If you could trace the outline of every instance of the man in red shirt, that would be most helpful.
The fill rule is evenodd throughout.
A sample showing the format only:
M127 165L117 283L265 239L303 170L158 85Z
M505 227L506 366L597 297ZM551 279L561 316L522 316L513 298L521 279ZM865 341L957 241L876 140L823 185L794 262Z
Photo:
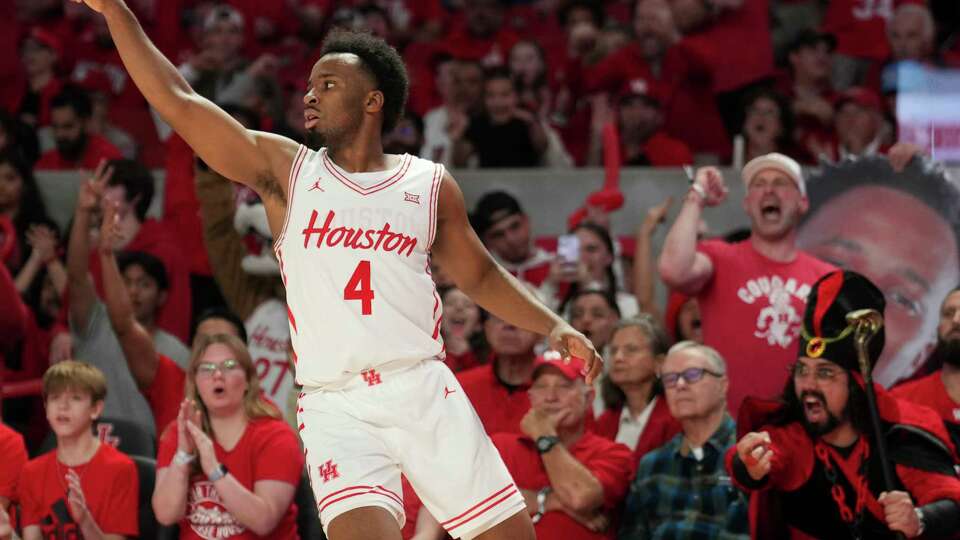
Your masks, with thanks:
M661 91L650 85L645 79L635 79L628 82L620 92L616 121L620 136L622 165L663 167L678 166L693 163L693 155L687 144L667 134L663 128L664 116L663 108L664 98ZM590 157L593 165L598 166L602 165L602 130L594 129Z
M890 393L895 397L932 408L942 417L949 422L960 424L960 288L956 288L947 295L940 308L937 344L927 364L940 365L939 369L919 379L907 382L892 389Z
M696 295L702 318L703 342L719 351L728 362L730 374L729 408L735 414L746 394L772 398L782 390L783 374L796 357L801 318L811 285L833 267L799 250L796 241L798 223L809 207L804 179L799 165L789 157L774 153L750 160L741 174L747 191L743 204L751 223L750 240L734 244L717 241L697 242L698 227L704 206L716 206L726 200L727 190L719 170L710 167L699 170L677 218L667 236L659 262L660 275L668 286L685 294Z
M614 538L615 529L610 525L634 475L635 465L631 451L623 445L603 438L585 429L594 392L583 380L584 363L576 357L566 360L551 355L551 359L538 359L529 393L532 406L522 420L522 433L502 433L493 436L493 441L525 499L539 538L589 539Z
M530 407L527 391L535 359L534 347L539 339L536 335L505 322L493 315L485 313L484 329L486 340L490 348L491 359L487 364L459 372L457 378L474 407L487 433L491 434L500 432L519 433L521 420Z
M889 48L885 33L887 21L891 16L892 0L877 1L847 0L832 0L823 18L822 30L836 37L837 45L833 68L833 81L838 90L845 89L863 78L871 62L881 60L888 56Z
M471 217L471 223L486 247L510 273L522 280L539 287L548 276L554 257L532 243L529 218L514 197L503 191L486 193L477 203Z
M121 152L102 136L88 133L86 124L92 113L92 105L90 99L82 89L69 86L52 99L50 106L51 124L56 147L42 154L36 165L37 170L70 170L77 169L94 170L101 161L122 158Z

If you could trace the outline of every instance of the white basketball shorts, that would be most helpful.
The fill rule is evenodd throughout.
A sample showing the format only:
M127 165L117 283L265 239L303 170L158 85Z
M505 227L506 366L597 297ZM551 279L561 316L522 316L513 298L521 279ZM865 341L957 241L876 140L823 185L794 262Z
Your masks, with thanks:
M526 508L525 502L456 378L443 362L431 359L395 372L382 373L372 370L359 375L338 390L312 390L299 395L298 421L310 479L324 532L336 516L360 507L380 506L392 513L402 529L405 521L400 475L405 475L425 506L453 538L471 539Z

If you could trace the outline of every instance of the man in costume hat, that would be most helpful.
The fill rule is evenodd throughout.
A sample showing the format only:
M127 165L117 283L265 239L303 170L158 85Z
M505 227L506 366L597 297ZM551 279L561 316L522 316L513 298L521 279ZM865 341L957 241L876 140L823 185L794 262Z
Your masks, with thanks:
M800 539L817 538L895 538L898 532L910 539L923 534L925 538L951 537L960 528L960 481L955 470L956 452L939 417L933 411L893 398L875 384L876 408L869 406L864 378L859 371L855 324L847 321L849 313L870 308L882 316L885 305L883 294L866 277L851 271L835 271L816 281L807 300L798 358L779 402L745 400L738 423L741 438L726 454L726 466L738 488L768 497L755 497L752 520L756 536ZM871 370L883 349L884 334L882 325L864 349ZM878 416L888 455L887 465L878 456L883 453L871 425L872 413ZM892 472L890 487L884 479L884 465ZM771 534L773 521L788 529Z

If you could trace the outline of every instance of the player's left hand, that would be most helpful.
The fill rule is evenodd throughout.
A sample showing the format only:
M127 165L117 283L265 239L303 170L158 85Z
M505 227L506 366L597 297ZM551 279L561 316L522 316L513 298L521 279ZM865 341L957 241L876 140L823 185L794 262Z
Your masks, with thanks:
M918 536L920 528L920 521L915 511L915 507L908 493L901 491L891 491L889 492L883 492L878 499L879 503L883 506L886 523L890 530L902 532L908 538L912 538Z
M189 420L186 423L186 427L192 437L198 453L201 467L204 473L208 476L219 466L213 442L209 436L193 421Z
M76 523L83 523L89 518L89 511L87 507L79 476L73 469L69 469L65 477L67 484L67 500L70 512L73 518Z
M589 339L566 323L559 323L554 328L549 337L550 348L559 352L564 359L568 359L572 356L580 358L585 362L585 381L588 385L593 383L594 379L602 373L603 360Z

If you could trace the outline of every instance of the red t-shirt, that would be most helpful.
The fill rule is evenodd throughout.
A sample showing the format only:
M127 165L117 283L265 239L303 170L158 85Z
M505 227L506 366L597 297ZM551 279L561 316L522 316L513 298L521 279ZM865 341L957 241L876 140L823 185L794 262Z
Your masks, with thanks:
M836 268L801 251L791 263L781 263L768 259L756 251L749 240L734 244L712 239L700 244L697 249L712 260L714 271L713 276L697 297L701 313L703 342L718 351L727 363L729 375L728 407L735 418L742 399L748 395L768 398L780 395L788 375L788 366L796 361L800 331L808 293L817 279Z
M149 404L155 420L156 433L161 434L170 423L176 420L180 405L184 398L186 375L183 369L169 358L162 354L158 354L159 363L153 382L147 390L143 393Z
M501 432L514 433L521 433L520 422L531 406L527 392L529 385L524 385L512 388L508 387L501 382L495 373L496 359L488 364L457 373L456 376L479 416L486 432L490 434Z
M886 31L886 22L892 14L892 0L871 1L859 0L832 0L823 19L822 30L835 36L837 40L836 54L839 54L876 60L880 60L888 56L890 52Z
M81 159L76 162L67 161L56 148L43 153L36 165L36 170L68 170L81 169L94 171L102 160L109 160L122 158L122 154L115 146L102 136L94 134L89 134L87 147Z
M616 510L624 498L635 473L636 462L632 453L626 446L611 441L586 431L577 442L567 449L576 460L585 466L600 483L603 489L605 511L612 512ZM526 436L502 433L493 436L492 441L498 449L517 486L521 489L536 491L548 486L550 482L540 456L533 441ZM606 533L593 533L562 511L552 511L545 514L535 526L535 531L538 538L573 540L615 538L616 528L611 526Z
M662 446L681 431L681 425L670 413L665 397L661 395L657 399L649 418L633 451L636 462L639 463L639 459L648 452ZM619 431L622 409L606 409L592 425L592 431L596 434L614 442Z
M233 449L228 452L214 439L215 450L218 461L225 466L238 482L252 492L257 481L270 480L285 482L295 486L299 484L304 465L304 460L296 436L288 425L280 419L260 418L249 422L245 431ZM248 530L234 518L222 503L216 488L201 472L191 478L188 490L185 516L180 525L180 539L197 539L220 538L249 539L263 538L280 539L298 539L296 529L296 505L293 501L273 531L265 537L261 537ZM177 429L168 429L161 437L157 458L157 469L169 466L177 448Z
M899 385L889 391L894 397L933 409L943 418L951 422L960 422L960 403L954 402L947 392L941 377L943 373L939 370L922 378Z
M105 534L116 534L132 537L138 536L138 506L139 480L136 466L130 458L108 444L100 443L98 450L89 462L72 468L58 462L55 449L27 463L20 480L21 523L23 527L34 525L40 526L44 539L64 539L80 538L80 529L71 516L67 499L67 481L65 476L71 468L79 477L87 506L95 522Z
M4 424L0 423L0 456L3 456L3 464L0 468L0 497L4 497L12 501L18 501L18 484L22 471L28 460L25 444L22 435Z

